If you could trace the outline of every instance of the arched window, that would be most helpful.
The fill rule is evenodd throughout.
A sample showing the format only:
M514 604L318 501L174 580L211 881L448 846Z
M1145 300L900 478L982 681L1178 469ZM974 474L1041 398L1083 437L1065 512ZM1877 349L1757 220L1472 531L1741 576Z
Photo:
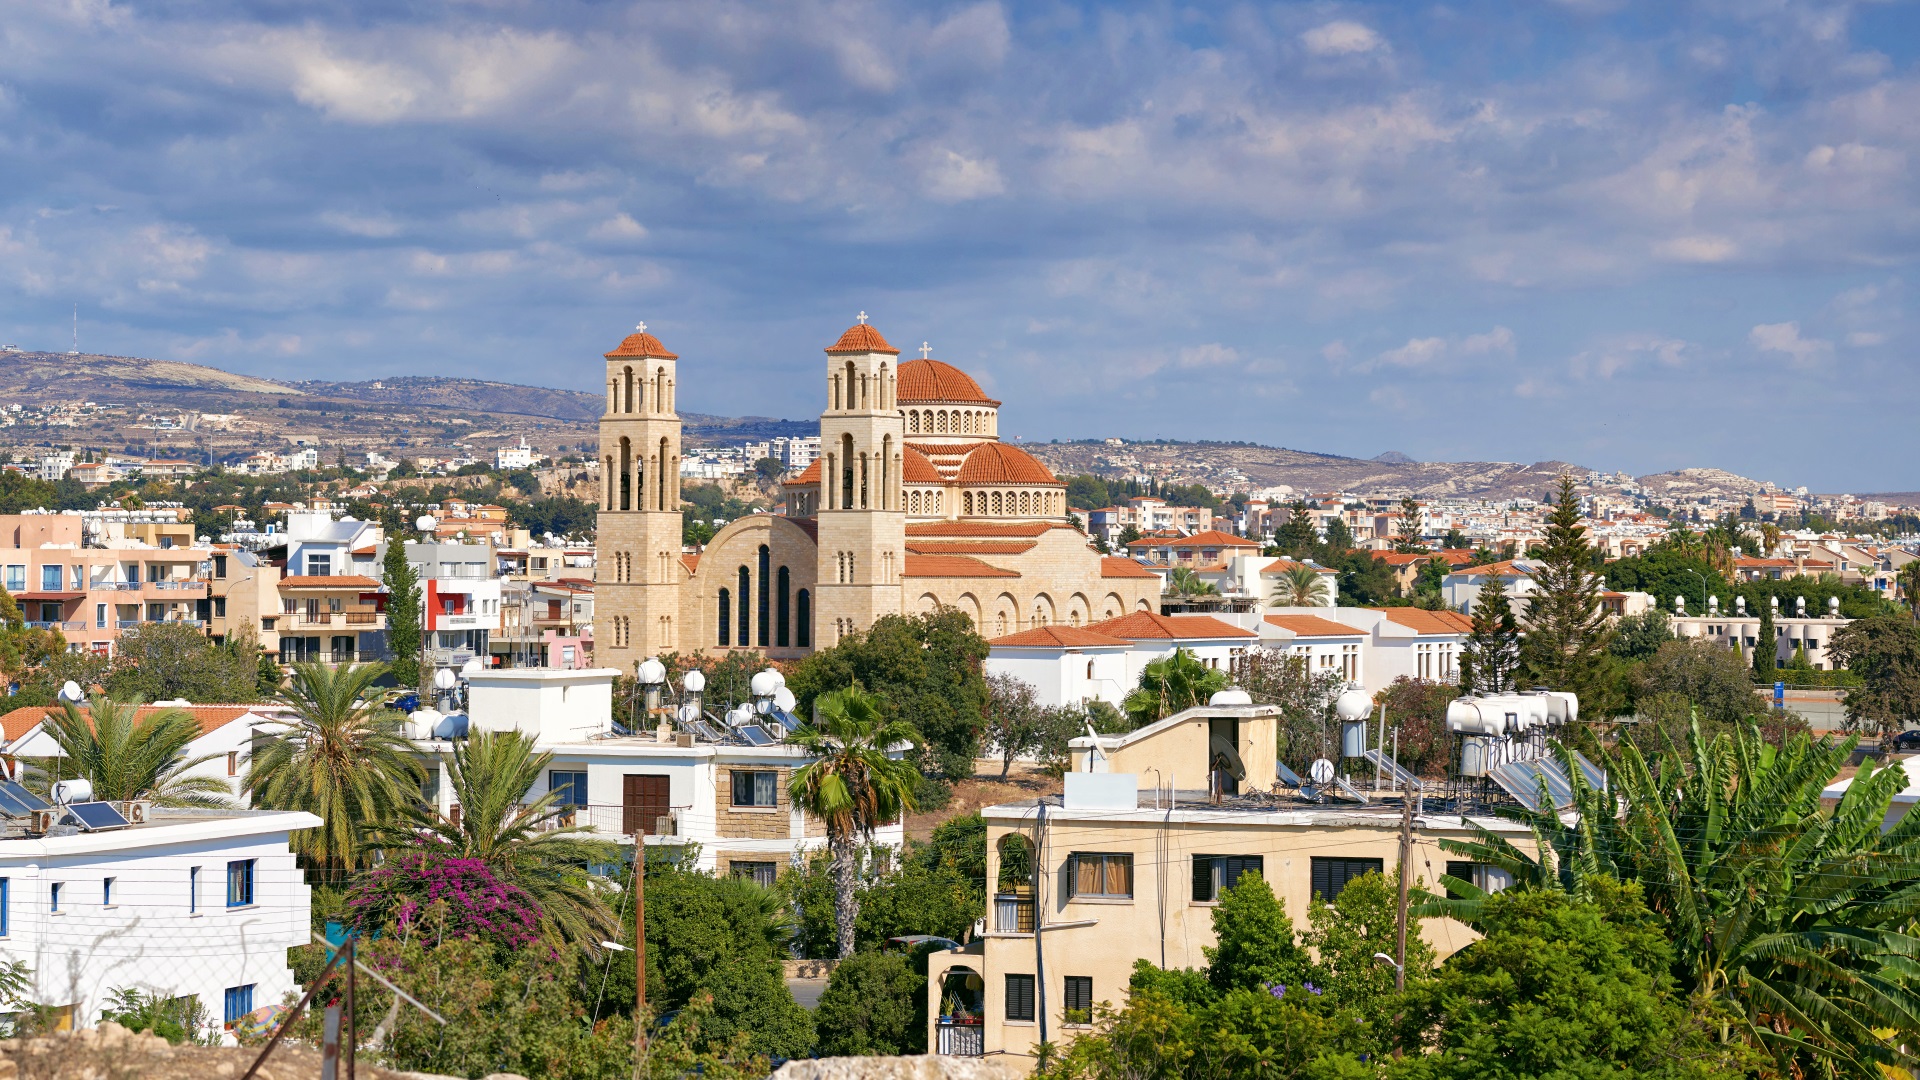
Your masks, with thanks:
M664 404L666 393L666 374L664 365L656 370L653 392L652 411L657 413L664 411Z
M668 502L669 476L677 477L677 469L670 460L670 444L668 439L664 437L659 442L659 455L655 469L656 473L658 492L656 509L664 511L674 509Z
M879 509L890 510L895 508L893 504L891 479L892 475L891 462L894 455L891 435L887 434L882 441L882 451L879 461L879 473L875 504Z
M632 459L632 451L630 440L623 436L620 440L619 508L623 511L632 509L635 495L633 480Z
M623 367L624 405L621 411L629 413L633 412L635 408L634 401L634 378L631 366Z
M731 643L731 599L729 590L723 588L718 591L717 634L717 644L721 647L728 647Z
M781 565L777 571L778 588L775 627L775 645L784 649L790 645L790 575L788 566Z
M771 644L770 631L770 621L772 602L772 588L769 546L761 545L758 550L758 617L756 641L759 647L766 648Z
M796 593L796 644L802 648L811 647L812 632L811 621L810 590L802 589Z
M992 496L992 513L996 515L1004 513L1004 498L1002 493L998 492L994 492Z
M738 588L737 593L737 606L738 622L735 633L735 639L738 645L743 647L748 645L750 640L751 599L750 584L750 572L748 567L743 565L738 568L737 575Z
M885 409L889 408L888 399L888 370L887 365L883 363L879 367L876 381L877 387L878 408Z
M611 511L615 508L616 472L613 456L609 455L604 458L602 481L605 497L605 509Z
M843 434L841 452L842 482L842 496L839 506L844 509L854 507L854 483L853 440L851 434Z

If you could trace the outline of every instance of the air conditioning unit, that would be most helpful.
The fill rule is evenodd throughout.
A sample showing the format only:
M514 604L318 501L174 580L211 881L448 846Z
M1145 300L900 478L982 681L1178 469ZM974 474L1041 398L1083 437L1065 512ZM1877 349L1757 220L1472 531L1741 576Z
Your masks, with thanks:
M653 835L672 836L679 835L678 828L678 811L670 811L668 815L660 816L655 819Z
M62 808L49 809L32 811L30 830L34 835L45 835L57 824L65 812Z
M122 804L122 812L130 824L138 825L147 824L152 803L147 800L131 800Z

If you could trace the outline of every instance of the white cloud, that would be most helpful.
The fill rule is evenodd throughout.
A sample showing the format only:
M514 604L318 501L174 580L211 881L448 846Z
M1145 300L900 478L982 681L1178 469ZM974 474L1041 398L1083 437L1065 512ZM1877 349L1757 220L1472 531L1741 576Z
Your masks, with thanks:
M1388 366L1406 368L1422 367L1440 358L1447 351L1447 343L1442 337L1413 338L1402 346L1384 351L1376 355L1371 362L1371 367Z
M1199 369L1223 367L1236 363L1240 357L1239 351L1233 347L1216 342L1182 348L1175 365L1184 369Z
M960 202L1002 194L1006 188L996 163L990 158L972 159L950 150L936 153L933 163L924 171L927 195L944 202Z
M388 238L399 234L401 226L397 221L387 215L365 215L329 210L321 215L322 222L348 234L368 238Z
M1888 339L1888 335L1884 333L1867 331L1856 331L1848 334L1845 340L1848 345L1858 347L1869 347L1882 344Z
M1386 43L1375 31L1361 23L1347 20L1337 20L1306 31L1299 38L1309 52L1318 56L1344 56L1371 52L1386 48Z
M1386 350L1354 366L1353 370L1364 373L1384 367L1407 369L1421 369L1429 367L1448 356L1473 357L1501 354L1511 358L1516 352L1516 337L1506 326L1497 326L1484 333L1474 334L1452 342L1442 337L1412 338L1399 347ZM1340 343L1343 357L1345 345Z
M1734 257L1738 251L1738 245L1732 240L1724 236L1694 235L1673 238L1656 244L1654 249L1656 254L1665 259L1682 262L1699 263L1719 263Z
M645 238L648 234L648 229L624 211L610 218L595 225L588 233L590 238L598 240L637 240Z
M1820 366L1833 357L1833 347L1830 342L1815 338L1802 338L1798 322L1756 325L1750 332L1749 341L1763 352L1779 353L1787 356L1795 367L1812 368Z
M1499 353L1511 357L1516 353L1516 339L1513 331L1504 326L1496 326L1491 331L1481 334L1471 335L1461 341L1459 348L1460 354L1470 356L1494 353Z
M1328 361L1337 365L1343 363L1350 355L1350 350L1344 340L1335 340L1325 345L1320 351L1321 356Z
M1608 339L1573 356L1568 363L1568 374L1579 380L1608 380L1623 372L1640 366L1647 361L1669 368L1678 368L1686 364L1699 350L1686 340L1655 334L1627 334Z

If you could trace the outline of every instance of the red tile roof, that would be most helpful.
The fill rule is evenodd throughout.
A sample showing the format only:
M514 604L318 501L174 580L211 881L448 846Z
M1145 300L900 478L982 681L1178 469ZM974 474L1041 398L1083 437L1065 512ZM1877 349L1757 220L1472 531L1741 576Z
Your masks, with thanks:
M1024 647L1096 647L1129 646L1129 641L1084 629L1070 626L1053 625L1025 631L989 640L989 646Z
M1503 560L1495 563L1463 568L1454 572L1480 576L1523 577L1531 577L1531 571L1517 564L1515 560Z
M1124 557L1105 556L1101 557L1101 578L1134 578L1157 579L1158 575L1135 561Z
M1466 633L1471 630L1471 619L1457 612L1428 610L1416 608L1386 608L1388 620L1421 634L1443 634Z
M915 359L901 363L898 370L898 398L901 402L964 403L998 406L1000 402L988 398L973 378L954 366L934 359Z
M626 337L616 349L604 355L608 359L629 358L678 359L677 355L668 351L654 335L641 331Z
M820 481L822 466L820 461L817 459L797 476L785 482L789 486L817 485Z
M683 566L691 573L697 572L697 568L700 558L699 553L681 553L680 560Z
M985 577L1002 578L1016 578L1021 576L1017 572L993 566L971 556L947 554L937 555L922 555L909 553L904 556L903 577L940 577L963 578Z
M1047 467L1025 451L1003 443L991 442L981 444L968 454L959 472L958 482L963 485L988 484L1030 484L1057 485L1059 482Z
M899 350L891 346L875 328L863 322L858 323L846 330L832 346L827 347L825 351L830 354L843 353L887 353L897 355Z
M172 707L188 714L198 723L202 737L254 711L255 706L215 704ZM0 730L8 742L15 741L29 732L50 713L59 711L57 707L39 706L27 706L12 710L0 716ZM163 708L155 705L139 706L135 713L136 721L143 720ZM79 710L82 717L90 721L90 710L84 707Z
M1207 530L1191 535L1170 539L1163 536L1150 536L1131 542L1128 546L1169 547L1175 548L1192 547L1229 547L1258 549L1261 545L1253 541L1217 530Z
M934 465L922 452L911 445L904 445L903 450L903 482L910 484L945 484L945 479Z
M1132 640L1171 640L1209 638L1249 638L1256 634L1210 616L1166 616L1151 612L1134 612L1105 622L1090 624L1086 629L1100 634Z
M330 575L326 576L306 575L290 575L281 579L279 585L281 589L298 588L320 588L376 590L382 587L382 582L362 575Z
M1264 567L1260 572L1264 574L1280 574L1308 564L1286 559L1278 559ZM1332 574L1338 573L1331 568L1314 566L1312 567L1317 573Z
M1265 621L1280 628L1291 631L1298 636L1311 637L1340 636L1364 636L1365 632L1338 622L1309 615L1267 615Z
M972 555L1009 555L1023 553L1037 547L1037 542L1028 540L997 541L993 540L909 540L905 547L909 553L926 555L949 554Z
M1792 559L1763 558L1742 556L1735 559L1737 567L1764 568L1791 568L1795 565Z
M1055 529L1071 529L1069 525L1059 522L1039 521L1031 522L938 521L908 524L905 531L908 537L1037 537Z
M1400 567L1423 562L1433 557L1433 553L1429 552L1411 553L1389 552L1375 554L1374 559L1385 562L1390 566Z

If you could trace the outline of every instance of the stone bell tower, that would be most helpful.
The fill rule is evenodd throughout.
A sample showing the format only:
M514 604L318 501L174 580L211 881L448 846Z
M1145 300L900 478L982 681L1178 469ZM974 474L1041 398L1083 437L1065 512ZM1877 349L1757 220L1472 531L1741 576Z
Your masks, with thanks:
M904 455L904 418L896 402L898 353L861 313L859 321L826 350L827 407L821 418L821 495L817 513L819 558L815 623L818 648L829 647L851 632L867 629L879 616L901 612L905 517L901 484Z
M606 354L606 403L599 434L603 494L598 516L596 562L596 648L605 665L630 672L637 660L679 647L682 524L680 485L681 422L675 410L677 357L641 324L616 349Z

